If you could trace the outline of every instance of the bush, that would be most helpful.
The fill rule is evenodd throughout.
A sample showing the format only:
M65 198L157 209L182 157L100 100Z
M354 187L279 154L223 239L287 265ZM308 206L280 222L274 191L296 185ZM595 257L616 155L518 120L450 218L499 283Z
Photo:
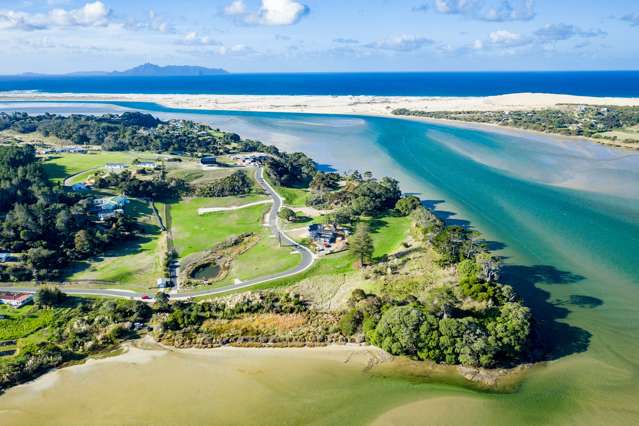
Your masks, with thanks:
M66 299L67 295L58 288L53 286L45 286L39 288L35 294L34 298L34 302L39 306L44 307L51 307L58 306L64 303Z
M201 196L212 197L218 197L247 194L251 192L253 185L253 183L244 170L239 170L224 178L219 179L205 186L198 188L197 194Z
M390 353L394 355L416 355L418 351L420 342L419 330L421 325L424 321L424 314L419 310L409 305L407 306L396 306L389 309L383 314L373 333L373 343Z
M411 195L412 196L403 197L396 203L395 208L401 215L406 216L410 215L417 207L421 206L421 202L419 198Z
M283 207L279 210L278 214L279 218L290 222L294 222L297 218L296 212L287 207Z
M352 309L343 315L339 322L339 326L342 333L346 336L351 336L356 333L359 329L363 319L363 315L358 309Z

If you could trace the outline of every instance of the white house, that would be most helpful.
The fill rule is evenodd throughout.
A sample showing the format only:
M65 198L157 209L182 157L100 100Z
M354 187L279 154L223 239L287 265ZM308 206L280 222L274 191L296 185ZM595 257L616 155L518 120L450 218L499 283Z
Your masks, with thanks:
M170 280L167 278L158 278L156 284L157 284L157 288L162 289L164 289L170 287Z
M137 163L137 166L141 168L155 168L156 165L155 162L149 161L145 161Z
M124 170L128 168L128 165L123 163L107 163L105 166L106 169L110 171L119 171Z
M0 293L0 302L4 304L9 305L15 308L18 308L25 305L33 300L33 295L28 293Z

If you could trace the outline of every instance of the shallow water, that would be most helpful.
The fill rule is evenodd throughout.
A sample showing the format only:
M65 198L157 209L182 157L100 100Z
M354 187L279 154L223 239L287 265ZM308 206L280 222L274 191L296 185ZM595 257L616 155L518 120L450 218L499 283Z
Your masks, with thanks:
M163 117L188 117L276 145L287 150L303 150L329 169L346 170L356 168L399 178L405 191L418 193L449 220L468 223L483 233L508 261L504 277L518 289L541 323L551 361L532 370L518 392L510 395L483 394L433 383L404 387L393 381L369 389L393 396L383 403L366 393L377 404L365 408L377 416L389 411L380 421L423 424L436 419L438 424L639 424L639 277L639 154L589 143L504 132L490 132L394 119L296 114L181 111L144 104L119 104L126 107L146 108ZM334 409L346 414L352 408L354 424L365 418L356 416L360 394L347 392L352 383L335 380L335 391L343 399L322 405L311 398L308 406L324 407L313 418L331 421L327 415ZM259 413L262 405L278 399L278 394L254 390L260 398L248 401L246 406ZM292 404L271 415L295 422L299 407ZM322 379L314 376L307 382L323 390ZM183 410L196 412L196 405L185 404ZM341 377L338 367L328 377ZM314 361L307 361L311 371L315 371Z

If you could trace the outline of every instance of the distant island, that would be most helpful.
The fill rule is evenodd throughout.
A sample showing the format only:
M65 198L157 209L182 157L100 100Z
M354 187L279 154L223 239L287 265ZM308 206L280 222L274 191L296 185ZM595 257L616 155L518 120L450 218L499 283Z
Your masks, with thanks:
M76 72L59 75L68 76L137 76L152 77L150 76L167 77L198 76L206 76L213 75L228 74L227 71L221 68L208 68L200 66L178 65L173 65L161 66L149 63L147 63L122 71L98 71ZM28 73L24 73L20 76L54 76L51 74Z

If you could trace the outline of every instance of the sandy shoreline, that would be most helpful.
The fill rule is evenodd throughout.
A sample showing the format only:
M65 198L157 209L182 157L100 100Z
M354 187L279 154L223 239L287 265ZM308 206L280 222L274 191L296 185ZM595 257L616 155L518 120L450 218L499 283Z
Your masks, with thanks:
M286 112L329 114L379 115L390 116L393 109L402 108L430 111L460 111L464 110L493 111L520 110L546 108L566 103L626 106L639 106L639 98L588 97L567 95L528 93L522 93L483 97L415 97L363 96L247 95L136 94L51 93L39 92L0 92L0 101L5 102L16 100L23 101L106 101L151 102L173 108L241 111Z
M639 106L639 98L601 97L589 97L568 95L533 93L521 93L482 97L425 97L385 96L317 96L295 95L244 95L136 94L71 93L21 92L0 92L0 102L28 101L103 102L142 102L155 103L169 108L213 110L298 113L375 116L390 117L409 120L443 124L473 129L498 130L515 134L533 134L565 140L588 141L620 148L639 149L638 145L603 139L561 135L486 123L480 123L412 116L399 116L391 114L393 110L400 108L433 112L440 111L512 111L550 108L562 104L621 106Z

